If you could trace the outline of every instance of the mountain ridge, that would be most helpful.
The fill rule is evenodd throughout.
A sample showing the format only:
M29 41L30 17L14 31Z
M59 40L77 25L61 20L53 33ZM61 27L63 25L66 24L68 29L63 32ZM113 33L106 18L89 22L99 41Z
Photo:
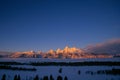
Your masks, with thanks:
M53 58L64 59L68 58L66 59L72 59L87 58L111 58L117 55L112 55L108 54L110 55L104 53L103 55L103 53L99 54L92 53L88 53L84 50L79 48L73 47L71 47L71 48L67 46L63 49L61 49L59 48L55 50L51 49L49 51L45 52L40 51L36 52L32 50L31 51L19 52L14 52L8 55L4 55L4 56L0 54L0 58L1 57L5 58L3 57L11 58Z

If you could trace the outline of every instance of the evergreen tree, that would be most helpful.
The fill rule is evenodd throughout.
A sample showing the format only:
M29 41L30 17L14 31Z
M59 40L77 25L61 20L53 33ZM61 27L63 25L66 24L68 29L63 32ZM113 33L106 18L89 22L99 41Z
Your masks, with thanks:
M19 74L17 80L21 80L20 76Z
M59 73L62 73L62 68L60 68L59 71Z
M6 75L5 74L3 75L1 80L6 80Z
M44 80L48 80L48 76L44 76L43 79Z
M69 79L65 76L64 80L68 80Z
M80 69L78 72L79 76L81 72L80 73Z
M37 74L34 79L35 80L39 80L39 78Z
M62 78L63 77L59 76L58 75L57 80L62 80Z
M14 80L17 80L17 75L15 75L14 78Z
M50 76L50 80L54 80L53 76L51 74Z

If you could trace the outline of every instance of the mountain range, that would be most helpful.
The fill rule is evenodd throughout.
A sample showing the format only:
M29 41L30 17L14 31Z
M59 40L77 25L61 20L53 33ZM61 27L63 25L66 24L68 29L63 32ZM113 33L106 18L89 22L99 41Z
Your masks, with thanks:
M67 58L68 59L72 59L87 58L111 58L117 56L115 57L119 57L120 55L118 54L116 55L103 53L97 54L93 53L89 53L82 49L74 47L71 48L67 46L63 49L59 49L59 48L55 50L52 49L46 52L39 51L37 52L33 51L19 52L0 52L0 57L3 58L51 58L66 59Z

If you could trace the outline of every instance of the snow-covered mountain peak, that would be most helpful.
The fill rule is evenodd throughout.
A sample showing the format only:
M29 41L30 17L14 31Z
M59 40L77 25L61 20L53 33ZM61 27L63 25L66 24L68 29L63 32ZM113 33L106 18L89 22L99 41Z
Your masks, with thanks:
M7 56L7 57L16 58L71 58L75 59L82 58L105 58L112 57L112 55L98 54L98 55L90 53L87 53L82 49L74 47L70 47L66 46L65 48L61 49L59 48L55 50L51 49L49 51L45 52L40 51L36 52L32 50L31 51L21 52L15 52Z
M85 52L81 49L79 49L75 47L71 47L71 48L67 46L63 49L64 54L65 53L81 53Z
M31 57L36 53L32 50L30 51L20 52L16 52L9 56L10 57L14 58L23 57Z
M46 53L53 54L56 52L52 49L51 49Z

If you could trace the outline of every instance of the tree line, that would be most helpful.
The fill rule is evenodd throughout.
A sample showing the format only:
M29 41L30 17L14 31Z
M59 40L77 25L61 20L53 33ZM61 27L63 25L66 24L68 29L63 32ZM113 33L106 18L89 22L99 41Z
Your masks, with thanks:
M32 80L55 80L52 75L48 76L44 76L41 78L37 75L35 76L34 76ZM68 80L67 76L63 77L59 75L58 77L57 75L57 80ZM20 75L15 75L13 79L14 80L22 80ZM6 78L6 74L4 74L1 79L2 80L8 80ZM27 78L26 80L28 80ZM30 78L29 80L31 80Z
M25 71L36 71L36 69L34 68L28 68L18 67L14 67L5 65L1 65L0 68L1 69L13 70L17 70L22 71L20 70Z
M106 62L92 61L89 61L85 62L33 62L28 65L39 66L120 66L120 62L112 62L106 61Z
M27 63L13 62L0 62L0 65L27 65L40 66L120 66L120 62L108 61L103 61L105 62L101 61L87 61L83 62L33 62Z
M92 75L96 74L100 74L113 75L120 75L120 69L111 68L113 69L109 70L97 70L96 72L90 71L86 71L86 74L91 74Z

